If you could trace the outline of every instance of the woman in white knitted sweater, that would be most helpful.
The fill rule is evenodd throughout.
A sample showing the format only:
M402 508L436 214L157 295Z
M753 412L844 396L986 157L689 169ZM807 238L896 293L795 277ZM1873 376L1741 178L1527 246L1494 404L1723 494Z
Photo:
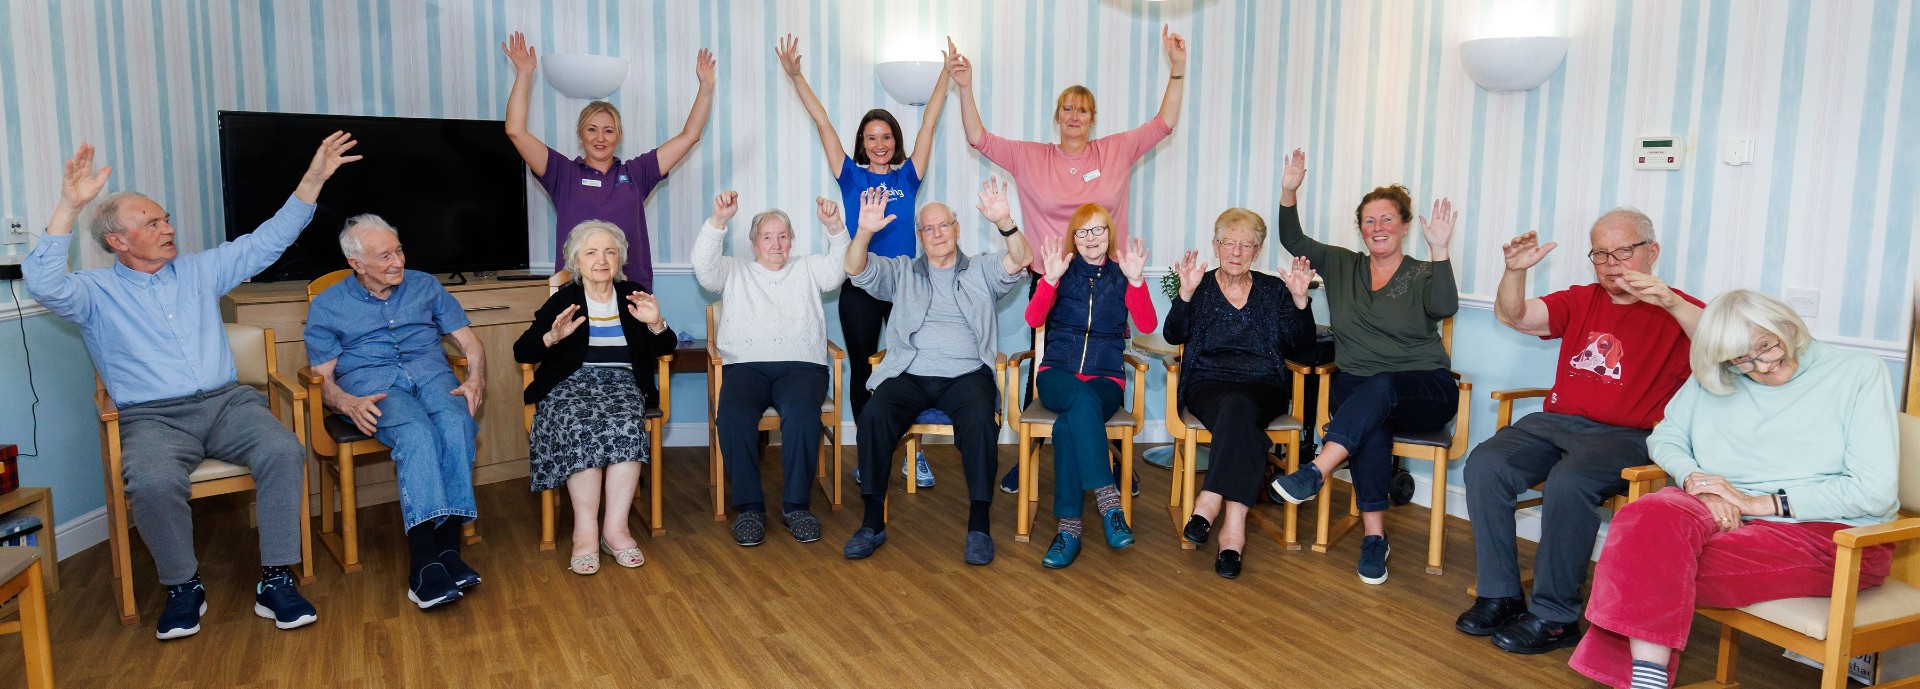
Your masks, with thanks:
M794 234L788 215L777 209L760 212L748 224L754 255L752 261L723 255L728 222L738 210L737 193L728 190L716 196L713 215L702 227L693 252L694 273L703 288L723 296L715 340L724 365L716 422L722 456L737 513L732 530L737 544L750 547L764 541L766 510L760 479L758 421L769 407L781 417L784 487L781 507L783 523L800 543L821 538L820 520L809 509L812 481L819 460L820 410L828 392L829 380L826 326L821 294L838 288L845 278L843 262L850 239L837 203L818 197L818 217L828 232L829 250L824 255L791 256Z

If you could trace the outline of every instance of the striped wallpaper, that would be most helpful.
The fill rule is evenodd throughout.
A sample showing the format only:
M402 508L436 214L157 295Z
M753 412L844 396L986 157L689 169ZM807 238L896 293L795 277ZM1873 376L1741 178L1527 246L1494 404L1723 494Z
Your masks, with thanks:
M629 57L635 67L614 99L625 111L629 156L677 132L695 95L694 51L711 46L720 56L719 95L706 137L650 202L657 257L683 262L714 190L738 188L749 211L777 205L802 215L809 198L835 191L814 135L771 53L777 34L800 35L809 78L842 129L869 107L890 106L911 134L920 114L887 98L873 75L878 60L934 56L948 33L974 58L983 115L991 131L1014 138L1053 140L1048 107L1061 87L1084 82L1100 97L1099 132L1119 132L1154 113L1168 69L1157 39L1162 22L1187 36L1191 49L1186 111L1172 138L1143 160L1133 176L1136 226L1151 239L1156 265L1204 241L1212 218L1229 205L1270 213L1277 196L1275 159L1297 145L1311 155L1302 208L1313 233L1353 246L1350 206L1372 185L1405 182L1421 206L1447 195L1465 210L1454 248L1464 292L1488 298L1500 273L1499 243L1527 228L1568 243L1536 276L1537 289L1589 279L1582 232L1601 210L1625 202L1654 217L1665 248L1658 272L1683 289L1707 296L1737 286L1820 289L1819 333L1846 343L1881 344L1901 338L1917 252L1911 224L1920 183L1920 10L1912 0L1538 0L1020 0L452 1L394 0L5 0L0 43L0 212L43 224L57 195L57 165L81 140L94 142L117 171L111 188L147 190L172 209L190 248L214 242L221 228L215 111L232 109L461 118L500 118L512 75L498 42L519 29L544 53L589 52ZM1460 41L1518 31L1572 36L1567 63L1543 88L1521 94L1490 94L1475 87L1458 64ZM956 103L950 101L922 195L964 207L992 165L966 147ZM570 127L580 105L538 84L530 127L563 152L577 149ZM1692 150L1680 171L1632 171L1627 160L1632 137L1681 136ZM530 245L542 256L553 217L531 182ZM1735 167L1717 163L1723 138L1754 138L1757 164ZM983 222L964 241L975 251L992 245ZM802 225L802 246L824 245L817 228Z

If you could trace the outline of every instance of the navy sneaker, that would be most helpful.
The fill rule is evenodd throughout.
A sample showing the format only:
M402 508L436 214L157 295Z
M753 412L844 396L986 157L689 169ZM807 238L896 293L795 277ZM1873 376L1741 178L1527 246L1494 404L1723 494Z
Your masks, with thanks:
M862 559L870 556L878 548L886 542L887 536L886 531L882 530L877 533L869 527L862 527L856 531L843 548L843 554L848 559Z
M1357 571L1364 584L1377 585L1384 583L1388 579L1387 560L1391 549L1386 537L1369 535L1363 538Z
M1043 566L1053 569L1060 569L1071 565L1081 550L1082 541L1080 537L1063 532L1058 532L1052 541L1047 552L1042 561ZM971 545L971 533L969 539Z
M904 478L908 478L915 481L918 488L931 488L935 486L935 478L923 452L917 452L911 465L912 476L909 476L909 464L903 461L902 474Z
M297 628L314 622L317 618L317 611L298 591L290 575L278 574L261 580L257 585L255 612L260 617L273 619L277 628L283 630Z
M860 467L856 461L852 474L853 480L856 486L861 483L862 475Z
M1102 516L1102 520L1107 542L1110 547L1116 549L1122 549L1132 546L1135 540L1130 528L1126 522L1124 512L1118 508L1106 511Z
M1292 473L1274 479L1269 485L1272 497L1294 504L1299 504L1316 496L1324 484L1324 479L1316 466L1308 462Z
M1016 462L1014 467L1010 469L1000 480L998 486L999 490L1008 494L1017 494L1019 491L1019 468Z
M180 638L196 634L200 628L199 621L206 611L205 592L200 580L198 576L182 584L168 586L168 599L157 624L156 637L162 640Z
M968 531L963 555L966 563L972 565L985 565L991 563L995 555L995 548L994 543L990 535L984 532L976 531Z
M478 586L482 581L481 576L462 559L458 551L449 549L441 552L437 558L439 562L445 566L456 587L463 592Z
M463 596L444 565L436 561L428 564L419 571L409 577L408 598L422 610L456 601Z

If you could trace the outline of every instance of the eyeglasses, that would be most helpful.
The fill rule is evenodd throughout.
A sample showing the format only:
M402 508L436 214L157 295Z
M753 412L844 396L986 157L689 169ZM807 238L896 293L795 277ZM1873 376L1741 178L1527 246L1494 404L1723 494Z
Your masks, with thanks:
M1079 238L1098 237L1106 234L1109 228L1108 226L1092 226L1074 230L1074 237Z
M1605 250L1597 250L1591 251L1587 255L1593 264L1604 264L1609 256L1620 262L1624 262L1633 258L1636 248L1653 243L1649 240L1644 240L1634 244L1609 251Z
M1252 252L1257 250L1261 247L1259 243L1254 243L1235 241L1219 240L1215 240L1215 245L1223 252L1229 253Z
M933 234L937 232L949 232L954 231L957 227L957 221L950 220L939 224L922 226L918 229L921 234Z
M1726 364L1730 369L1743 374L1756 370L1758 364L1776 365L1786 358L1786 353L1780 342L1774 341L1759 348L1757 352L1728 361ZM1768 353L1778 351L1778 354L1769 357Z

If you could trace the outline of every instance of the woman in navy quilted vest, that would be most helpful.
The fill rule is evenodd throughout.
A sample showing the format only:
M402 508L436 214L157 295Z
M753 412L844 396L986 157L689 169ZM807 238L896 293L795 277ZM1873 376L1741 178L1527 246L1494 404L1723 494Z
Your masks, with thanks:
M1052 430L1055 444L1054 513L1060 528L1042 562L1048 568L1063 568L1071 564L1081 550L1082 516L1086 491L1093 491L1108 545L1117 549L1132 546L1134 539L1125 517L1109 460L1105 422L1120 409L1125 384L1123 354L1131 332L1128 319L1142 332L1153 331L1158 321L1142 272L1148 255L1141 239L1134 239L1131 247L1115 247L1112 214L1099 204L1081 205L1068 220L1073 243L1065 247L1060 239L1044 240L1040 254L1044 272L1025 314L1030 327L1046 327L1044 347L1035 375L1041 405L1058 414Z

